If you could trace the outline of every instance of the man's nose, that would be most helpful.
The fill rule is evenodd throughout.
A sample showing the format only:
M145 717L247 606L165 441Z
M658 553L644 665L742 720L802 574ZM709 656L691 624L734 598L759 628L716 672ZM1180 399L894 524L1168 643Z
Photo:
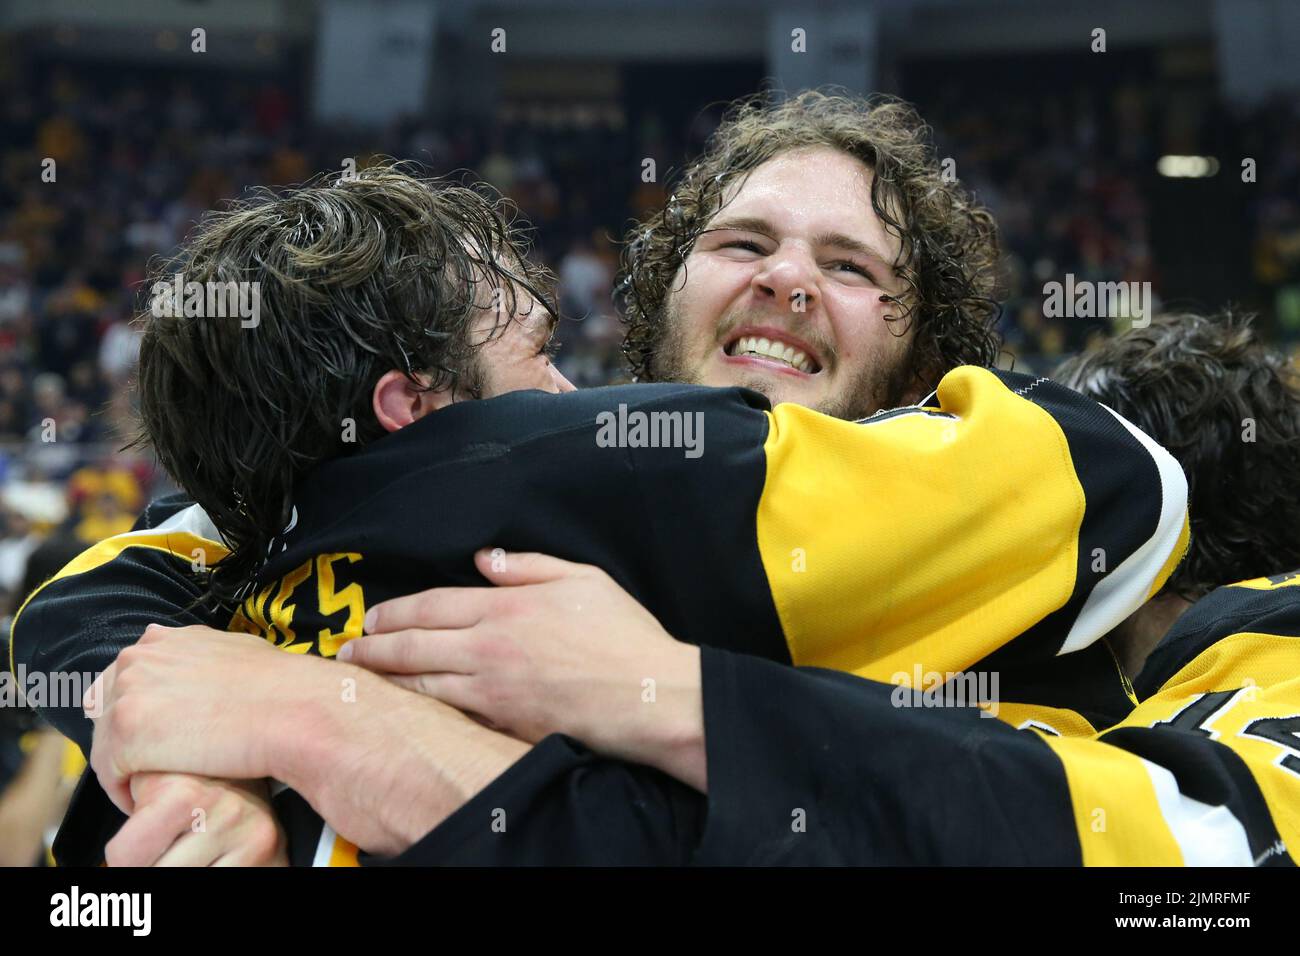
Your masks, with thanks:
M753 287L760 296L771 299L776 305L798 312L806 311L807 307L817 301L817 287L818 275L816 263L808 252L797 247L787 248L783 246L766 259L763 267L753 278Z
M553 363L550 368L553 379L558 393L577 391L576 387L564 376Z

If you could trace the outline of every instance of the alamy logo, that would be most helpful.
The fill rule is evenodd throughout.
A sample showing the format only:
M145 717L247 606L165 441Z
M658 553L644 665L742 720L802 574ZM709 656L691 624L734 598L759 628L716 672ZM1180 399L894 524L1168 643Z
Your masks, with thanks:
M101 685L96 683L96 674L89 672L45 671L28 671L24 663L18 663L14 671L0 671L0 708L32 707L37 709L50 708L84 708L87 717L96 718L102 715Z
M703 452L703 412L628 411L626 403L619 403L617 411L602 411L595 417L599 428L596 438L597 446L603 448L682 448L687 459L699 458Z
M256 328L260 322L260 282L215 282L185 282L181 273L176 273L171 282L157 281L151 288L150 312L155 317L177 317L214 318L239 317L241 328Z
M998 713L999 672L923 672L919 662L910 674L900 671L891 676L890 682L896 686L891 694L891 704L895 707L981 707L980 717L996 717Z
M1047 318L1073 317L1092 318L1112 318L1127 317L1131 319L1133 328L1145 328L1150 324L1152 291L1150 282L1110 282L1076 281L1072 273L1067 273L1064 283L1053 281L1043 285L1043 315Z
M135 936L148 936L151 930L151 894L147 892L122 893L81 893L78 886L73 885L68 893L56 893L51 898L50 925L56 927L131 927Z

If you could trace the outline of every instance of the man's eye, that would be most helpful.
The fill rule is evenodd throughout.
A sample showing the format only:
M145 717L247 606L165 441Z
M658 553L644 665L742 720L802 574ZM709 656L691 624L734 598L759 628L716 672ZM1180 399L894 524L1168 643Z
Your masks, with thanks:
M762 248L755 243L747 240L735 240L724 244L719 248L735 248L740 249L758 254L763 254Z
M874 281L873 277L868 269L856 263L849 260L842 260L830 263L831 268L837 271L844 271L856 274L865 278L870 281Z

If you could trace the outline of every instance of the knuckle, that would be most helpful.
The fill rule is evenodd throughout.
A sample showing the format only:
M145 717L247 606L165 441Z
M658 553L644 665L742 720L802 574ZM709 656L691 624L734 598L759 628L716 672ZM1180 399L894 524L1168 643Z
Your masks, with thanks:
M507 683L499 680L484 682L479 691L480 700L492 714L502 715L509 713L514 701L515 697Z
M119 670L112 686L112 693L120 699L125 696L133 694L140 689L142 681L141 668L128 666Z
M142 709L136 699L121 699L110 709L107 721L112 737L119 741L132 737L142 726L143 718Z
M139 643L128 646L120 651L114 662L119 677L141 662L145 656L145 652Z
M191 777L180 777L173 786L173 799L179 803L191 808L205 806L212 802L213 793L209 786Z
M395 634L391 643L390 650L392 659L399 669L407 670L415 666L419 645L418 632L408 629Z
M427 590L419 595L414 603L414 609L417 613L420 620L424 621L435 619L441 604L441 599L437 590Z
M505 642L497 633L485 633L470 645L472 656L481 664L498 664L506 657Z
M494 594L493 604L497 617L509 620L517 620L526 616L529 612L531 606L526 597L521 595L517 588L506 591L499 591Z
M260 859L268 858L276 853L279 849L281 841L281 836L279 828L275 821L267 813L259 811L251 824L248 834L248 843L256 855Z
M232 784L224 783L217 783L208 788L208 803L213 811L222 813L237 818L245 811L246 799L244 794L240 791L236 790Z

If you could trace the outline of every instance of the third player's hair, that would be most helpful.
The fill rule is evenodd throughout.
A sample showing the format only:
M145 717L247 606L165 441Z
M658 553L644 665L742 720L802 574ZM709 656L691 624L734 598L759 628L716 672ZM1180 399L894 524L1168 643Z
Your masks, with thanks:
M188 283L259 282L259 322L253 327L237 319L160 314L152 307L144 312L139 372L141 443L153 446L164 468L207 512L233 551L214 571L211 588L218 597L230 599L263 559L268 541L288 523L294 483L322 461L354 451L384 434L372 411L372 392L380 376L391 370L428 376L427 389L451 388L476 396L481 385L471 328L481 310L499 289L498 315L515 315L515 290L524 289L553 313L546 291L550 276L527 262L527 244L497 203L471 189L412 176L401 164L386 164L334 182L322 180L279 192L266 191L205 218L174 258L151 269L151 291L165 290L177 273Z
M1158 315L1147 328L1130 330L1061 365L1054 378L1115 410L1169 450L1181 464L1188 480L1191 539L1187 557L1167 582L1165 591L1193 601L1217 586L1300 567L1300 500L1294 491L1300 471L1300 376L1286 355L1257 341L1249 317L1224 313L1212 316L1187 313Z
M887 96L864 98L809 90L781 103L764 94L740 101L729 112L702 156L684 170L666 207L628 233L618 285L627 325L623 349L636 376L654 380L656 351L664 340L665 300L673 290L673 280L709 220L720 210L725 191L769 160L796 149L830 146L858 159L873 171L870 199L875 215L902 241L898 271L908 289L900 298L899 335L909 322L916 328L909 370L928 391L946 371L963 364L991 366L998 356L999 340L994 328L1000 310L994 298L998 244L994 219L954 178L946 177L930 141L929 129L910 105Z

